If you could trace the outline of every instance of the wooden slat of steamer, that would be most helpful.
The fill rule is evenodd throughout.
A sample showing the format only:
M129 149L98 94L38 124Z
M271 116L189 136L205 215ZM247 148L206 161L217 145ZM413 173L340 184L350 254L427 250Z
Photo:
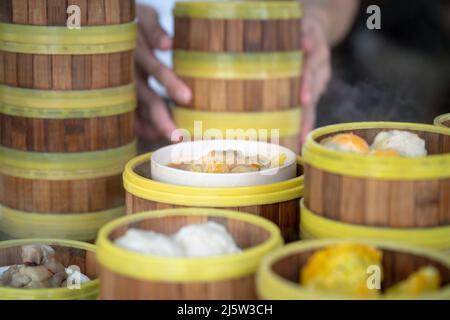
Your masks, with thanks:
M227 111L227 107L226 80L214 80L209 83L209 94L208 92L209 100L209 110L217 112L223 112Z
M261 51L266 52L277 52L278 48L277 43L278 45L277 37L278 39L277 21L275 20L268 20L266 21L262 21L262 38Z
M450 223L450 178L448 178L440 181L440 202L439 200L440 206L440 220L443 225L449 225Z
M175 22L174 43L174 49L177 50L188 50L190 43L190 19L188 18L175 18Z
M68 7L68 3L67 0L47 0L47 10L48 20L47 22L49 26L65 26L67 22L67 14L66 12ZM34 0L30 0L28 1L32 1Z
M391 213L390 209L391 189L390 191L391 183L388 181L384 181L371 179L366 181L365 194L365 224L372 226L388 226L390 218Z
M244 98L245 96L245 103L244 105L245 111L260 111L262 107L263 103L262 99L263 95L263 86L264 80L252 80L244 82L245 93Z
M323 181L324 185L323 194L322 198L324 202L323 205L325 216L330 219L339 220L340 216L339 213L339 209L341 206L341 197L342 187L341 176L335 174L327 173L324 176Z
M419 228L423 228L436 226L440 226L440 213L439 215L440 205L439 203L440 199L439 191L440 185L439 179L434 181L420 181L414 182L415 204L414 208L415 226Z
M231 52L239 53L244 51L244 22L241 20L226 20L226 40L225 47L226 51Z
M261 21L257 20L248 20L244 22L244 50L247 52L258 52L262 51L262 46L263 26Z
M262 111L275 111L281 109L280 106L280 102L281 98L279 94L278 95L279 89L278 91L279 85L279 79L268 79L263 82L262 95Z
M364 222L365 184L363 179L342 176L341 181L341 189L340 196L341 194L339 213L339 217L344 221L348 221L351 223L359 224L363 224ZM332 190L328 190L328 192L332 192Z
M51 203L52 205L52 194L55 195L55 191L64 198L65 194L64 190L56 190L48 181L42 180L37 180L32 183L27 183L27 181L22 181L26 184L26 188L31 190L32 194L32 203L28 210L33 210L38 207L41 212L51 212L52 210Z
M106 178L99 178L80 180L67 180L65 186L61 189L61 182L57 181L41 180L34 180L12 177L8 177L2 174L2 179L0 179L1 186L0 203L10 208L22 211L38 212L52 214L61 214L98 211L110 209L123 205L123 195L121 175L118 175ZM66 199L67 204L64 206L52 199L57 198ZM52 207L53 203L57 207Z
M28 0L12 0L12 23L23 24L28 24Z
M390 216L389 223L391 227L402 228L415 227L414 205L415 207L414 190L414 185L412 181L398 181L394 183L396 184L391 183L391 187Z
M232 81L226 81L226 87L227 107L227 111L232 112L241 112L245 110L244 80L234 80Z
M223 52L225 49L225 43L226 35L225 31L226 27L226 21L224 20L211 20L213 19L209 20L209 37L208 42L209 48L208 52Z
M300 239L300 232L299 228L300 222L300 216L299 199L295 199L288 201L282 202L278 204L279 223L278 225L282 231L285 241L288 242L296 241Z
M31 145L34 149L46 151L45 125L45 119L28 119L27 128L27 150L29 150ZM12 135L11 140L14 140L14 137Z
M18 84L17 62L17 54L13 53L5 52L4 51L3 56L5 60L4 65L4 74L5 84L11 86L17 86Z
M13 22L12 21L12 0L2 0L4 1L0 1L0 22L9 23Z
M319 214L324 212L324 206L323 193L325 188L324 183L324 174L322 171L310 166L311 165L305 165L305 192L304 196L307 207L314 212Z
M84 130L84 119L68 119L64 121L64 132L61 134L64 136L66 147L67 152L75 152L86 149L85 143L88 142L83 138Z
M15 143L17 145L24 150L27 146L26 129L26 119L24 118L14 118L12 122L12 125L10 129L12 133L12 137L14 137Z
M291 49L292 45L291 41L292 37L291 35L292 33L290 29L290 20L278 20L277 23L278 45L278 49L281 51L287 51Z
M190 23L189 30L189 39L190 47L192 51L208 51L209 47L210 35L209 37L210 31L210 27L209 20L205 19L191 19L189 25Z

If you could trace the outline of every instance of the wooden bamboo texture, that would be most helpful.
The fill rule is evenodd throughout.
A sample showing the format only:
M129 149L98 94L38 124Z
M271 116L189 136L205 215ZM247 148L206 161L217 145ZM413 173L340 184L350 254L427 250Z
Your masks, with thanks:
M107 54L89 55L43 55L6 52L0 51L0 84L21 88L62 91L100 89L115 87L130 84L134 79L134 56L132 51ZM10 148L39 152L87 152L115 148L131 142L134 138L134 110L123 114L85 119L40 119L22 116L8 115L0 115L0 144ZM6 0L1 3L0 22L16 24L43 26L65 26L67 18L67 6L74 4L81 7L81 26L108 25L126 23L134 20L134 0L128 0L32 0Z
M263 217L275 223L280 229L285 242L292 242L299 239L299 230L300 218L298 213L299 211L299 199L294 199L292 200L275 203L252 206L233 207L221 208L224 209L248 213ZM129 215L145 211L175 208L183 208L184 206L177 205L144 199L136 196L126 191L126 204L127 214ZM142 165L135 169L140 175L148 179L151 175L149 166ZM299 175L302 175L302 168L298 168Z
M254 274L239 277L225 280L205 282L174 282L152 281L139 279L139 273L133 278L115 273L105 266L101 266L100 271L101 292L100 298L106 300L191 300L195 299L204 300L241 300L256 299ZM161 218L150 219L117 229L109 236L112 241L123 235L129 227L152 231L168 235L172 235L185 225L204 223L213 221L224 225L233 237L240 249L246 249L260 244L268 239L269 233L260 227L238 220L223 218L199 216L173 216Z
M80 267L80 272L92 279L97 279L97 265L95 253L81 249L57 245L50 245L55 251L55 256L57 260L67 267L73 265ZM2 248L0 250L0 266L8 266L16 264L21 264L23 263L21 255L21 246L12 246L14 247Z
M183 18L175 18L175 31L174 48L178 50L239 53L248 52L280 52L301 50L301 19L273 20L245 20L233 19L229 20L213 19L205 19Z
M10 176L4 174L0 174L0 203L5 206L20 211L60 215L75 213L87 213L111 209L122 206L124 202L124 191L122 185L122 179L121 175L100 178L62 181L24 179Z
M183 106L190 109L207 111L224 112L239 112L276 111L285 110L298 107L300 104L300 77L256 80L230 80L180 77L192 90L193 97L190 103Z
M305 203L308 208L315 213L322 216L347 223L374 226L398 228L423 228L450 225L450 178L445 178L433 180L385 180L369 178L359 178L335 174L316 168L312 165L305 164ZM426 147L430 155L436 154L450 153L450 136L438 135L440 134L413 131L426 141ZM380 130L372 129L351 131L371 142Z
M440 263L425 257L419 256L404 252L389 250L383 250L383 259L382 263L383 269L383 276L382 289L388 288L405 279L420 268L427 266L433 266L438 269L442 277L442 285L446 285L450 283L450 269ZM276 262L273 266L274 272L284 278L293 282L298 283L301 269L305 266L310 256L316 251L312 250L308 251L295 253Z
M0 52L0 84L18 87L51 90L81 90L107 88L128 84L134 80L134 56L132 51L108 54L94 55L46 55ZM126 23L134 20L135 16L134 0L19 0L1 0L0 22L16 24L44 26L65 26L68 15L66 11L68 6L74 4L81 8L81 26L94 26Z
M36 152L85 152L102 150L116 148L130 143L135 139L134 130L134 112L130 112L119 115L106 117L99 117L83 119L43 119L19 117L0 114L0 145L13 149Z

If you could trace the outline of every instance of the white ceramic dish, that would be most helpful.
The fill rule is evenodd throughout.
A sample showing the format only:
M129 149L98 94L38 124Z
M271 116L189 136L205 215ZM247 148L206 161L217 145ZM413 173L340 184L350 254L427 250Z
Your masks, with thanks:
M153 153L151 159L151 165L152 179L156 181L177 185L200 187L240 187L261 185L279 182L291 179L296 177L297 162L296 155L293 151L281 146L264 142L237 140L206 140L200 141L186 142L168 146L160 149ZM207 173L193 172L172 168L167 165L173 163L186 162L198 159L206 155L212 150L218 151L233 150L242 152L245 157L249 156L262 155L271 159L281 154L285 155L286 159L283 165L278 167L262 170L257 172L239 173Z

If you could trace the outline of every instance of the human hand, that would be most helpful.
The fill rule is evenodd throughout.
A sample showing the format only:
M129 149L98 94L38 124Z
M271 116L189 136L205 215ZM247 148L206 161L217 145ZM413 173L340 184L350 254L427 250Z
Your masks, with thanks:
M320 98L326 89L331 76L331 51L325 30L323 16L319 10L311 10L304 15L302 41L305 58L300 95L300 99L302 107L302 126L300 139L303 144L307 135L314 127L316 119L316 108Z
M135 53L136 69L136 78L138 94L138 105L136 121L136 130L138 135L143 139L148 141L165 138L170 140L172 133L176 128L170 115L165 102L148 84L149 77L153 77L165 87L170 97L175 101L181 104L185 104L190 101L192 94L189 88L166 66L157 59L154 53L155 50L161 50L166 51L171 49L172 45L172 40L162 28L159 23L158 15L153 8L143 5L138 5L136 10L138 19L139 32L138 35L137 48Z

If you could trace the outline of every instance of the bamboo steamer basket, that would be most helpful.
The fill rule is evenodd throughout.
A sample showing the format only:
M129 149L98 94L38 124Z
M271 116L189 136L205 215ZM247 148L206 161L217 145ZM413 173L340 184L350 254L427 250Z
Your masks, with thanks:
M302 198L301 204L300 227L301 240L329 238L351 238L355 239L364 238L368 238L392 241L439 250L450 254L450 226L435 227L427 228L397 228L375 227L345 223L317 215L306 207Z
M134 77L134 68L133 53L136 37L136 24L134 20L134 1L130 0L78 0L74 1L60 0L47 1L7 0L1 2L0 13L0 144L9 148L37 152L83 152L103 150L119 147L132 142L134 138L134 110L136 106L135 90L133 85ZM70 30L66 25L68 5L79 5L81 15L81 29Z
M36 153L21 151L0 147L0 231L13 238L48 237L55 237L76 240L95 240L97 231L103 224L115 218L125 214L124 201L124 194L121 174L127 161L136 155L136 142L119 148L96 152L80 153Z
M299 93L302 64L301 37L301 19L303 14L301 4L295 1L255 1L251 2L219 1L217 2L185 2L177 4L175 10L174 70L179 77L186 82L193 92L193 98L189 104L176 106L173 113L178 126L194 134L195 121L202 121L201 133L213 128L218 130L225 139L227 129L258 130L263 129L267 130L267 138L277 143L274 130L279 130L279 143L298 152L299 146L300 119Z
M298 158L298 176L290 180L278 183L247 187L219 188L189 187L163 183L152 180L151 175L150 154L144 154L130 161L127 165L123 176L126 193L126 202L127 214L132 214L144 211L172 208L195 207L221 208L243 212L263 217L273 222L279 227L286 242L291 242L299 239L299 201L303 194L303 180L301 162Z
M440 116L439 116L434 120L434 124L438 126L440 126L450 128L450 113L448 114L444 114Z
M404 123L376 122L332 125L318 129L310 134L304 147L305 175L305 205L309 210L322 217L344 223L359 225L393 228L428 228L449 226L450 219L450 132L444 128L428 125ZM327 149L320 144L321 140L331 135L348 132L355 133L369 142L381 131L393 129L404 130L415 133L425 140L429 156L417 158L380 158L340 152Z
M450 259L442 253L429 249L379 240L369 240L324 239L294 243L286 246L269 254L262 262L257 275L257 291L260 298L271 300L281 299L286 300L333 300L356 299L347 295L307 290L298 284L300 269L305 266L309 257L316 251L328 246L351 241L375 246L383 251L383 265L384 273L383 287L389 287L405 279L412 273L421 267L431 265L438 269L443 279L443 287L438 291L417 296L401 295L393 297L379 297L380 300L393 299L421 299L446 300L450 299Z
M26 239L22 240L16 240L0 242L0 266L8 266L22 263L21 258L21 245L45 244L50 246L56 251L56 258L65 266L75 265L80 268L80 272L86 275L93 280L81 285L80 289L57 288L45 289L20 289L0 287L0 300L95 300L99 292L99 282L97 279L97 273L96 250L94 245L77 241L46 239Z
M172 209L142 213L113 221L101 229L97 241L98 258L100 266L100 298L108 300L178 300L193 299L200 300L219 299L223 300L236 299L255 299L254 275L263 256L282 245L282 240L279 229L271 222L253 215L224 210L191 208L192 209ZM113 245L113 241L125 233L130 227L153 231L165 234L173 234L185 225L203 223L213 221L225 226L234 238L238 246L244 250L240 253L216 257L194 258L172 258L148 256L132 252Z
M302 10L301 6L293 1L281 3L277 1L257 1L249 2L227 1L217 1L213 2L197 1L198 2L181 3L177 5L174 11L175 19L175 33L174 46L175 50L222 52L232 52L236 53L247 52L280 52L301 50L301 26Z

